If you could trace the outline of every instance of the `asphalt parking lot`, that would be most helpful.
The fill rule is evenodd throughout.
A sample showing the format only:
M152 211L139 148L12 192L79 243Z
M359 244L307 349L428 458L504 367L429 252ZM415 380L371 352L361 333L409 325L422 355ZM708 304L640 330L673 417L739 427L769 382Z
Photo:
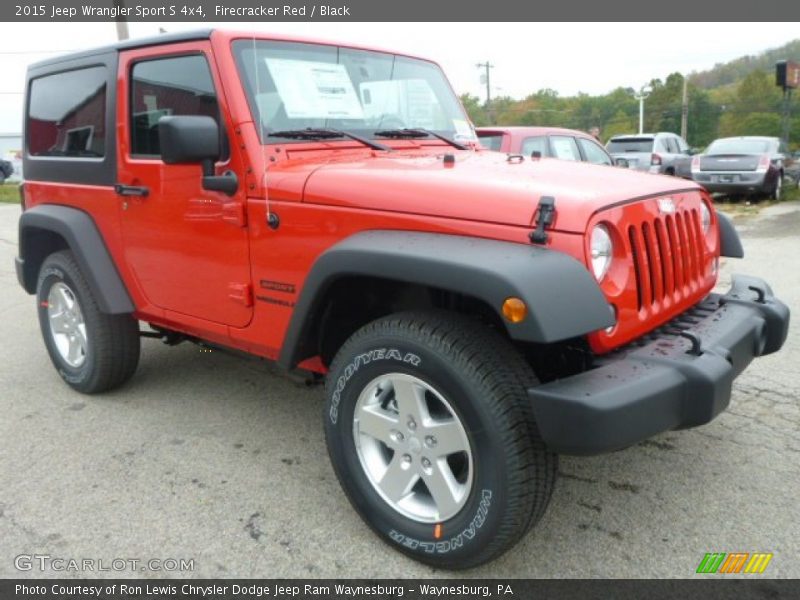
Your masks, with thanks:
M278 577L401 577L452 576L408 560L379 541L353 511L337 483L326 454L321 425L322 390L287 377L267 364L201 350L189 344L169 348L154 340L143 340L142 362L132 382L114 393L87 398L68 389L53 370L40 337L33 298L21 291L13 271L18 205L0 206L0 577L90 576L94 573L17 571L14 558L20 554L83 559L194 559L193 572L107 572L105 576ZM800 578L800 528L797 505L800 494L800 341L797 317L783 352L758 360L737 380L730 409L709 425L694 430L668 433L621 452L594 458L561 458L560 477L548 512L537 528L500 560L462 575L474 577L690 577L706 552L774 552L765 576ZM765 277L784 301L800 315L800 202L778 205L738 221L748 258L725 261L722 281L734 270Z

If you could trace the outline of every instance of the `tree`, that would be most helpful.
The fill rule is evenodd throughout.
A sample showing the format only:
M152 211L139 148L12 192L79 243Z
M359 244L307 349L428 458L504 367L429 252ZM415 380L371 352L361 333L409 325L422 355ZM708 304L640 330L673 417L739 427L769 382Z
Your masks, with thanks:
M487 124L486 112L478 97L465 93L460 96L460 100L472 123L476 126L482 126Z

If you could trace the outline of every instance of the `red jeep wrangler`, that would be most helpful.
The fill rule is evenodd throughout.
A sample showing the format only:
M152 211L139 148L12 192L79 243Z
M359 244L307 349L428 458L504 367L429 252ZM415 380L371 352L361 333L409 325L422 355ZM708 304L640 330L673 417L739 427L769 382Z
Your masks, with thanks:
M131 41L35 64L28 72L25 130L24 185L17 268L20 284L36 297L44 343L60 376L77 391L96 394L124 384L136 371L142 336L234 349L327 376L325 430L332 464L355 509L380 536L401 551L428 564L461 569L492 559L514 545L543 514L555 484L558 453L589 455L624 448L661 432L705 424L728 406L733 379L756 357L778 351L786 337L790 311L759 278L736 277L728 294L714 294L719 256L743 256L736 231L696 183L596 166L481 151L467 117L438 65L426 60L363 48L268 36L208 31Z

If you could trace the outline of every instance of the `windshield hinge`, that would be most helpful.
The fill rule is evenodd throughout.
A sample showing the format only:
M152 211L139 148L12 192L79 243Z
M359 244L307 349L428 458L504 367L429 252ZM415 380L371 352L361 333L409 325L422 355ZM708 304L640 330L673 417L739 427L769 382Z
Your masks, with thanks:
M535 230L530 233L530 238L533 244L546 244L548 236L545 230L553 222L555 214L555 198L550 196L541 196L535 215Z

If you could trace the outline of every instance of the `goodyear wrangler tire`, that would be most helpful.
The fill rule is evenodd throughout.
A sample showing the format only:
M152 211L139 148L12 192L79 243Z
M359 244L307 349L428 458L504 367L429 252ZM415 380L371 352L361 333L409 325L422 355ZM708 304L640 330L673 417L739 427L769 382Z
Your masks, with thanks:
M557 455L547 451L536 426L525 389L538 383L531 369L509 343L486 326L460 316L435 312L413 312L389 316L366 325L346 342L333 361L326 385L325 429L332 465L349 499L366 523L392 546L417 560L434 566L455 569L473 567L497 557L512 546L544 515L556 479Z
M138 323L131 315L113 315L102 313L84 276L70 251L60 251L46 258L40 270L37 285L37 301L40 325L46 347L52 361L63 380L75 390L89 394L110 390L121 385L132 376L138 365L140 350Z

